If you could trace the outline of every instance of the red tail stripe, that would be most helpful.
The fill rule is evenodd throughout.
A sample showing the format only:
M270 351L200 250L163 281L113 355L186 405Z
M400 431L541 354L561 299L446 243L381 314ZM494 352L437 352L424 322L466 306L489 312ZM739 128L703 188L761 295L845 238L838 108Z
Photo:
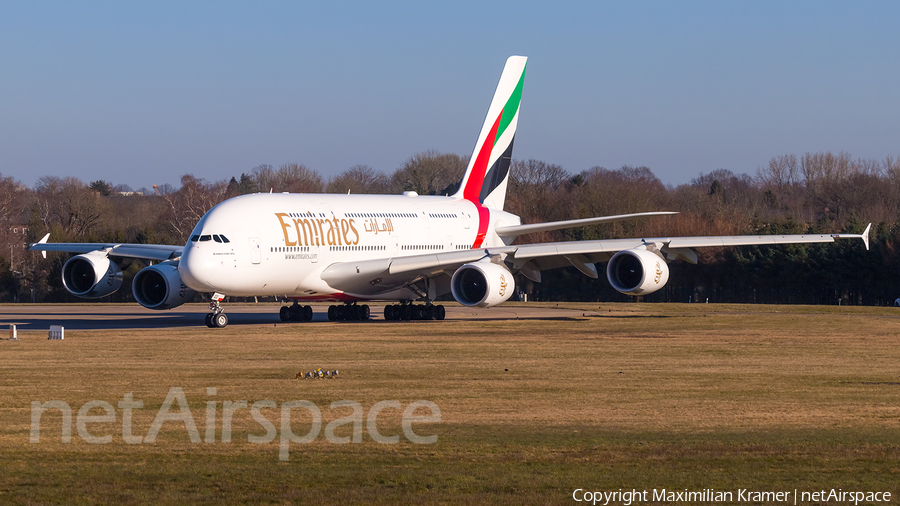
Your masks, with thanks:
M501 110L482 146L477 156L463 192L463 197L473 203L476 207L479 217L478 232L472 248L479 248L483 244L487 231L490 220L490 211L481 205L480 199L480 194L491 153L495 143L498 129L503 113Z
M478 205L480 194L491 153L495 143L496 136L503 113L501 110L481 148L477 156L465 187L463 195L464 198Z
M473 248L480 248L484 241L490 220L490 210L476 201L475 203L479 216L479 228Z

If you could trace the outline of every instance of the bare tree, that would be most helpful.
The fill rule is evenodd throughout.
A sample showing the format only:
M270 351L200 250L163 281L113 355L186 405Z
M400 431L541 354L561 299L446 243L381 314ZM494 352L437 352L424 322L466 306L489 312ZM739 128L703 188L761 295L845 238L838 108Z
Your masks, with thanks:
M758 177L764 186L780 189L792 186L799 182L799 176L800 172L798 160L796 155L791 154L771 158L766 168L759 168L757 172Z
M389 193L390 181L386 175L378 171L367 165L356 165L343 172L329 181L326 188L327 193L375 194Z
M271 191L278 192L309 193L322 192L324 186L321 176L316 172L301 164L292 163L283 165L276 170L270 165L260 165L252 170L252 175L259 192L265 192Z
M0 227L6 226L14 221L21 220L23 211L23 193L27 190L20 183L11 177L5 177L0 174L0 223Z
M256 187L256 192L268 192L275 191L277 180L273 166L266 164L262 164L252 169L249 178Z
M457 192L468 162L468 158L453 154L441 154L432 150L413 155L391 176L391 189L397 193L404 191L415 191L420 194L435 195L451 194Z
M8 257L11 266L21 258L24 244L28 238L24 229L19 226L24 224L25 211L27 207L30 191L13 178L0 176L0 240L3 247L0 251L0 257ZM0 278L11 280L11 273L7 276L0 270Z
M574 210L577 206L567 195L567 185L571 175L560 166L532 159L526 161L512 160L510 167L509 182L504 210L522 217L523 223L533 223L563 220L572 217ZM550 231L536 234L529 234L516 240L521 243L536 242L549 242L561 240L563 236L562 231Z
M594 167L581 173L573 179L570 199L575 206L573 218L668 210L668 194L666 188L648 167L624 166L616 170ZM648 224L663 223L659 218L651 221L634 220L592 227L576 238L593 238L641 235Z
M192 229L204 214L216 204L224 200L227 190L227 185L224 181L216 183L208 183L189 174L181 177L181 187L178 191L164 195L163 198L168 205L165 221L179 240L186 241Z
M830 152L822 152L820 153L806 153L801 160L801 168L807 187L815 190L824 184L844 181L852 175L859 172L858 167L851 163L851 158L848 153L842 152L836 156Z
M61 178L53 176L44 176L39 179L35 189L35 201L41 220L47 229L51 229L56 224L63 236L82 240L97 231L103 221L109 217L109 206L99 193L74 177Z

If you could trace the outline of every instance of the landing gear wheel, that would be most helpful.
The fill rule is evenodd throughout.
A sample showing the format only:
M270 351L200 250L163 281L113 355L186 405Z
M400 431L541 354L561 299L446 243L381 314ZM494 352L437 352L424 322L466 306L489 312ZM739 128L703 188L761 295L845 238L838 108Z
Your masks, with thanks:
M445 319L446 313L444 306L440 305L436 306L434 306L434 319L439 321L443 321Z
M311 306L305 306L303 307L302 316L302 321L311 321L313 318L313 311Z
M394 309L392 305L385 305L384 310L384 319L387 321L392 321L394 318Z
M371 315L371 308L367 305L360 305L347 303L342 305L333 305L328 307L328 317L329 321L365 321L370 319ZM310 306L306 307L307 314L305 317L307 322L312 319L312 311ZM389 315L384 318L388 319Z
M281 321L288 321L290 318L290 314L289 307L287 306L282 306L279 311L279 316Z
M212 317L213 317L213 313L207 313L205 316L205 323L207 327L212 328L213 328Z
M219 328L224 328L228 323L228 316L224 313L218 313L220 314L213 315L211 319L213 326Z

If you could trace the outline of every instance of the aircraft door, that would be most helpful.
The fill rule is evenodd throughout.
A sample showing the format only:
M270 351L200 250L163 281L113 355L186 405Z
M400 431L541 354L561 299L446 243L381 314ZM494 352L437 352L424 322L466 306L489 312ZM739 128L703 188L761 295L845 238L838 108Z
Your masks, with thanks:
M259 238L255 237L251 237L249 240L250 252L250 256L252 264L260 264L261 260L261 248Z
M430 229L430 224L431 226L430 220L427 213L420 207L419 206L415 206L415 208L418 212L419 217L423 220L424 225L426 229Z

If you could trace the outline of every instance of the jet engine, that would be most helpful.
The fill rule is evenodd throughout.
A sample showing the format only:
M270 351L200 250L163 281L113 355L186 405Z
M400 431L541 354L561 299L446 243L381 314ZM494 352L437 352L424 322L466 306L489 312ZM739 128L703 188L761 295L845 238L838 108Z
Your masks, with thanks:
M174 261L167 261L140 270L135 276L132 285L133 294L138 303L147 308L157 310L171 309L193 300L195 292L183 283L178 272L178 263Z
M503 266L486 262L478 262L462 265L453 275L451 281L451 290L455 300L466 306L489 307L502 303L509 299L515 288L515 282L512 274Z
M618 252L610 259L607 269L607 277L613 288L622 293L630 295L644 295L655 292L665 285L669 277L669 271L666 263L659 255L643 249L630 249Z
M65 288L74 295L86 298L99 298L114 293L121 287L123 280L123 273L117 264L109 259L105 253L95 251L74 256L65 263L62 270L62 280Z

